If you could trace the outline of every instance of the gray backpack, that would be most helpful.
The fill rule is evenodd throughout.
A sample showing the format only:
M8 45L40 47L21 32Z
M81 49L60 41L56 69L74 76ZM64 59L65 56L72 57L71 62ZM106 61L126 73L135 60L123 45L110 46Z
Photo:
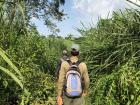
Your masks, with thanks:
M80 97L81 96L83 91L82 86L82 79L80 71L78 67L78 65L82 62L78 61L76 63L68 62L70 65L70 67L66 74L65 90L65 94L69 97L73 98L76 97Z

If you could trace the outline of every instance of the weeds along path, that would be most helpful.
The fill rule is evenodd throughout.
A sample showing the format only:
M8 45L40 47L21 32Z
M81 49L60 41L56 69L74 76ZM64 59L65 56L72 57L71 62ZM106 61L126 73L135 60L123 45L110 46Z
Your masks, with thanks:
M138 10L125 10L127 11L123 12L114 13L112 18L110 19L101 19L98 23L97 27L96 28L92 28L92 27L88 30L80 30L84 38L82 39L80 43L81 43L82 55L88 66L90 75L90 83L91 81L89 96L89 103L92 105L139 105L140 101L140 93L139 95L140 89L140 67L139 63L140 59L140 46L139 48L140 42L140 11Z

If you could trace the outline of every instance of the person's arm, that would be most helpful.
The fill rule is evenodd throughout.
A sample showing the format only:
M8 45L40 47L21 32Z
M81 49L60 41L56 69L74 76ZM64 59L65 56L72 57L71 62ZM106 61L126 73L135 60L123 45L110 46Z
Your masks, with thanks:
M89 83L90 81L88 73L87 67L85 63L84 62L82 66L83 70L83 78L84 82L83 80L84 84L84 91L83 89L84 94L87 94L89 89Z
M57 86L58 90L58 96L61 96L62 94L63 89L64 85L65 78L66 70L65 71L66 67L66 62L63 62L61 65L61 67L59 73L59 77Z

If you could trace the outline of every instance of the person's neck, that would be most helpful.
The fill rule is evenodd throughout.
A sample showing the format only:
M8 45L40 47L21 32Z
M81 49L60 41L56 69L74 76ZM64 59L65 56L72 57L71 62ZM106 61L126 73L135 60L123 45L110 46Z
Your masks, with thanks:
M76 62L78 60L78 56L71 56L70 60L73 62Z
M71 56L71 58L78 58L78 56Z

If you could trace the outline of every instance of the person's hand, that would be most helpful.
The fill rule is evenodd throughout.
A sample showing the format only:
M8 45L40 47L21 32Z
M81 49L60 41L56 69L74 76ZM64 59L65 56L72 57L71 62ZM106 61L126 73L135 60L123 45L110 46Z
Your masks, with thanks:
M62 97L60 96L58 96L57 100L57 104L60 105L64 104L63 103Z

